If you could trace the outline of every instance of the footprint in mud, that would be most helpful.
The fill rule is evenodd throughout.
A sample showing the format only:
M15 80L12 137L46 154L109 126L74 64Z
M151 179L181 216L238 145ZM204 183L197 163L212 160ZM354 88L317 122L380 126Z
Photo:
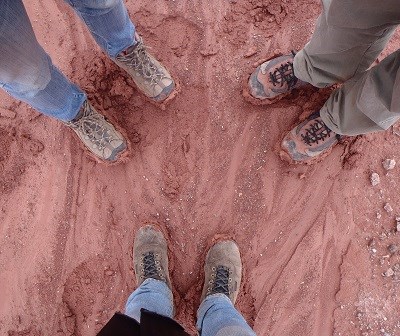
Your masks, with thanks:
M34 139L29 135L27 134L23 134L22 137L22 144L23 148L34 156L36 156L44 150L44 146L43 143L38 140Z
M113 269L100 257L94 257L82 263L71 272L64 285L64 291L62 297L62 304L59 309L58 314L60 327L65 335L83 335L88 330L88 326L93 330L99 330L108 320L112 314L106 308L111 305L114 306L118 296L115 292L118 284L117 278L117 272Z
M25 159L21 154L21 150L16 133L14 128L0 128L0 193L9 193L15 189L19 184L22 176L25 171L26 167L26 163Z
M163 20L163 24L156 28L157 32L156 31L157 36L162 36L167 41L169 47L177 57L188 56L187 50L193 51L198 49L200 45L201 37L200 29L193 23L187 20L180 17L167 17Z
M277 31L288 14L288 9L291 4L277 2L270 0L249 0L238 0L231 4L230 9L225 17L222 27L222 35L235 45L241 46L248 41L249 32L256 28L263 32L264 38L272 37L276 31Z

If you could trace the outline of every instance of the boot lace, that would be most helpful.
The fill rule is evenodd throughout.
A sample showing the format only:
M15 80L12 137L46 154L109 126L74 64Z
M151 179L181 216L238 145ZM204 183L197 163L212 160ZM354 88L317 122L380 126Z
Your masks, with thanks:
M141 279L150 278L161 280L165 279L163 275L162 270L160 266L160 262L158 259L159 255L152 252L148 252L143 254L143 258L141 264Z
M332 132L325 124L321 119L317 119L314 123L311 124L310 128L306 129L304 134L301 134L302 139L304 143L310 146L315 143L317 144L321 141L322 142L327 138L329 138Z
M141 39L136 44L130 48L128 48L126 52L117 55L116 59L121 62L125 64L126 66L131 67L143 77L152 86L154 86L162 80L165 76L163 72L159 69L147 52L146 48Z
M286 62L274 70L274 71L269 73L270 79L270 80L274 86L280 85L278 86L282 87L285 83L289 86L288 87L289 90L293 88L296 84L298 80L294 73L293 63L291 62Z
M288 87L288 90L292 89L296 84L298 80L298 79L294 74L293 62L286 62L279 67L277 68L273 71L269 73L269 77L272 84L275 86L279 85L281 87L286 83ZM292 50L292 53L293 57L297 54Z
M219 266L212 268L213 273L211 274L211 278L209 282L209 286L207 291L207 295L218 293L220 293L224 294L228 296L230 295L230 284L232 281L230 268L223 266Z
M84 136L84 138L88 140L93 143L93 147L102 150L113 140L113 136L109 134L108 130L105 126L107 122L105 121L104 117L95 111L94 110L88 101L85 101L83 108L83 115L76 121L71 121L66 124L75 129Z

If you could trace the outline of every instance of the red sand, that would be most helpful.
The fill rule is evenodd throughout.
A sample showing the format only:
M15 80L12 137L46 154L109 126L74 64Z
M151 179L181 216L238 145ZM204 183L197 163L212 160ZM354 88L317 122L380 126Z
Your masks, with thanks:
M240 244L244 265L243 285L237 306L258 335L346 335L400 335L400 274L396 267L400 260L399 252L388 253L389 244L400 246L400 234L395 232L395 216L400 214L399 167L386 173L381 163L386 157L400 161L398 131L359 137L338 146L319 164L312 166L290 166L279 159L276 145L302 114L309 113L323 104L328 92L303 91L272 106L251 106L241 96L242 80L257 61L277 53L301 48L310 37L320 8L317 0L288 0L279 2L271 0L161 1L138 0L127 3L129 11L145 41L181 82L183 90L164 112L150 104L132 88L132 82L99 50L85 27L62 0L25 2L38 39L63 71L88 92L95 106L126 130L133 145L131 159L125 164L109 167L94 162L83 152L70 131L56 121L45 117L1 93L0 112L0 289L0 335L95 335L116 310L122 310L127 297L135 287L131 258L132 241L136 231L145 220L157 220L168 234L177 318L192 333L202 285L202 263L207 247L220 235L232 236ZM381 183L373 188L368 178L373 170L381 175ZM398 33L388 48L392 51L400 46ZM390 267L395 270L394 276L382 277ZM393 207L392 213L382 209L386 201Z

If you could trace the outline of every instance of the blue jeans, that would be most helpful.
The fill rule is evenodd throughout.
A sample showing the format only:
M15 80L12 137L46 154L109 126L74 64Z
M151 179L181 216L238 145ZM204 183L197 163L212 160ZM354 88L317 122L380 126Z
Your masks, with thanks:
M198 318L196 326L202 336L257 336L238 311L234 307L229 298L223 294L214 294L206 297L201 304L197 313ZM146 279L130 296L127 301L125 310L125 314L140 322L140 309L144 308L155 313L173 318L173 296L171 291L164 282L153 279Z
M12 96L27 103L42 113L64 121L69 121L75 118L86 98L85 93L67 79L53 64L49 56L39 44L35 36L22 0L0 0L0 86ZM65 0L71 5L86 24L97 42L110 58L114 58L120 52L135 43L135 28L129 17L123 0Z

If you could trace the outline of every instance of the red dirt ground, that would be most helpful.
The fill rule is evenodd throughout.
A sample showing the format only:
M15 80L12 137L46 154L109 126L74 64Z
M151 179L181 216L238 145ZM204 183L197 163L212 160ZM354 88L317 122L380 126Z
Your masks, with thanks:
M220 235L232 236L240 245L244 266L243 284L237 306L258 335L313 336L338 335L400 336L400 254L391 245L400 248L400 233L396 233L395 217L400 215L399 165L386 173L381 162L388 157L399 161L400 131L395 128L383 133L358 137L338 146L321 163L311 166L291 166L279 159L276 145L299 117L320 107L329 93L312 90L300 91L272 106L252 106L241 95L243 79L257 61L293 49L301 49L311 35L320 7L318 0L274 0L159 1L139 0L127 2L129 11L145 41L182 84L182 91L164 112L149 103L132 87L132 82L98 48L86 28L62 0L25 2L38 39L64 73L86 90L95 106L126 130L133 146L128 163L110 167L94 162L83 152L70 131L66 127L1 93L0 110L0 289L0 330L2 335L95 335L116 310L123 310L126 299L135 286L131 259L134 234L145 220L156 220L168 234L177 318L192 334L202 283L202 262L208 246ZM371 172L380 173L381 183L373 187L369 181ZM400 38L397 33L385 54L400 47ZM384 211L384 203L389 203L394 211ZM394 275L382 276L391 267Z

